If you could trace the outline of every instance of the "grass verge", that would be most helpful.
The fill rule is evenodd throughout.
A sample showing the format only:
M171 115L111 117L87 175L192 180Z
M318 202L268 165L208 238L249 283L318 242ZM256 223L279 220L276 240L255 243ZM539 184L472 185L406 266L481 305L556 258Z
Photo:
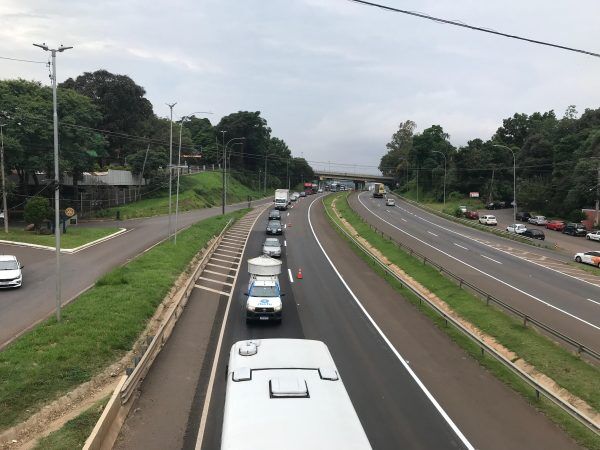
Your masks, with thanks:
M14 342L0 354L0 429L8 428L36 412L39 407L67 392L78 385L89 380L129 350L164 297L192 259L211 237L219 233L230 218L238 218L248 210L241 210L233 213L204 220L179 233L176 247L170 242L164 242L125 265L113 270L98 280L95 286L63 309L63 320L58 324L54 318L47 320Z
M203 172L198 174L188 175L180 177L179 210L181 212L218 205L221 205L222 187L222 176L220 172ZM102 218L114 218L119 210L121 219L127 219L167 214L169 210L169 200L167 191L158 196L141 200L124 205L95 212L93 217ZM254 199L263 197L263 193L253 190L242 184L232 176L228 178L227 203L230 204L245 201L249 196ZM176 207L173 202L172 208Z
M391 261L446 302L461 316L491 336L563 387L586 401L598 411L600 404L600 370L559 346L530 328L523 327L521 323L497 309L490 307L446 278L433 268L428 266L397 247L394 243L377 234L352 210L347 201L347 195L343 194L336 204L336 208L344 218L355 228L357 232ZM543 412L572 436L576 441L590 449L600 450L600 437L589 430L548 400L537 400L534 391L503 365L490 357L481 357L479 348L469 339L453 328L445 326L443 320L434 312L423 305L422 310L457 343L501 380L523 395L530 403ZM385 276L383 270L377 266L359 249L352 245L358 255L366 261L407 299L416 305L420 305L418 299L391 277ZM331 196L325 199L325 205L334 216L330 205L336 196Z
M107 397L91 407L73 419L69 421L60 429L39 440L33 450L53 450L76 449L82 448L100 417L104 408L110 398Z
M61 235L61 248L75 248L88 243L107 236L118 231L118 227L99 227L97 228L72 226L67 228L67 233ZM0 233L0 240L6 240L16 242L21 242L54 247L55 241L54 235L42 235L18 229L9 229L9 234Z

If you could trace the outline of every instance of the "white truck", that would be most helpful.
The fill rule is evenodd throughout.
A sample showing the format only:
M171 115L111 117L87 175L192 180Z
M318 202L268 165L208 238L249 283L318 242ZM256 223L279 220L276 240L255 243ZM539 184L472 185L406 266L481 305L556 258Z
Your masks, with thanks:
M275 208L279 210L287 210L288 204L290 203L289 190L287 189L277 189L275 192L275 197L274 201L275 205Z
M265 255L260 256L248 260L248 271L250 275L248 287L246 307L246 322L249 323L255 321L270 321L281 322L282 316L282 304L281 297L285 294L281 294L278 276L281 272L282 261Z

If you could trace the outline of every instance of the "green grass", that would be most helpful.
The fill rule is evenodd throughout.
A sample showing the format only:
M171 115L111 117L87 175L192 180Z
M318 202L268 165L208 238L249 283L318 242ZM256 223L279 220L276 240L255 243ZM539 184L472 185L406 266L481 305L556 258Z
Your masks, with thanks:
M247 211L243 210L227 215L206 219L181 232L178 236L177 245L166 241L122 267L113 270L97 281L95 286L63 309L63 320L58 324L54 318L47 320L14 342L0 354L0 430L9 427L23 420L45 404L93 377L129 350L174 282L194 256L212 236L218 234L229 219L239 217Z
M76 449L82 448L93 429L109 399L108 397L94 405L73 419L69 421L61 428L53 432L39 441L34 448L34 450L53 450Z
M465 198L454 200L446 199L446 206L443 202L439 202L430 196L426 195L424 196L420 191L419 203L434 210L448 214L453 215L459 206L466 206L468 210L479 210L484 208L485 206L481 199L473 198ZM398 194L416 202L417 200L415 191L409 191Z
M220 172L203 172L198 174L188 175L180 177L179 212L221 205L222 201L222 176ZM169 206L168 191L165 190L158 196L141 200L124 205L95 212L94 216L100 218L116 218L116 212L120 211L121 219L127 219L168 214ZM227 203L230 204L245 201L249 196L254 199L264 197L263 193L253 190L242 184L232 176L228 177ZM173 189L172 207L174 212L175 204L175 189Z
M120 228L114 227L89 228L74 226L69 226L66 234L61 234L61 248L75 248L117 232ZM54 235L42 235L18 229L10 228L8 234L0 232L0 240L7 240L17 242L21 242L54 247L55 241Z
M424 264L372 230L349 206L346 194L336 202L336 208L347 221L355 228L357 232L395 264L450 305L459 315L486 333L494 337L504 346L518 355L572 393L585 400L597 410L600 406L600 370L582 360L577 356L554 343L531 328L522 327L521 322L494 308L490 307L440 274L437 270ZM431 310L424 308L428 315L440 326L444 328L453 339L499 378L522 394L533 404L566 430L575 439L589 448L600 449L600 438L547 400L537 401L533 390L509 370L489 357L480 358L479 348L459 332L450 327L443 327L444 322ZM396 286L404 297L418 305L418 299L390 277L386 275L386 280ZM334 196L325 199L326 206L330 209ZM370 259L359 250L354 248L366 261ZM381 275L382 269L376 269Z

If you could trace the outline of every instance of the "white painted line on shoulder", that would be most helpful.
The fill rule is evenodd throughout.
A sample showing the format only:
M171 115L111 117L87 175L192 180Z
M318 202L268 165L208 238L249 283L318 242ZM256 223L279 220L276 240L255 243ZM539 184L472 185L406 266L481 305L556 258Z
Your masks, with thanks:
M291 269L288 268L287 271L288 269L289 280L290 278L290 283L293 283L294 282L293 277L291 270Z
M592 299L587 298L586 300L587 300L600 306L600 302Z
M430 231L427 231L428 233L434 236L438 237L438 235Z
M500 262L492 258L482 254L481 256L498 264L502 264L502 262Z
M400 231L402 233L435 250L454 260L463 264L473 270L482 274L531 298L551 308L556 310L600 331L600 327L556 306L529 293L505 281L479 269L472 265L450 254L439 249L398 227L385 219L370 209L368 207L362 200L360 194L358 197L360 203L372 214L384 222Z
M284 247L287 247L287 240L284 240Z
M468 248L459 244L455 243L452 243L456 246L462 248L466 250L470 250Z
M474 450L474 448L437 401L418 377L402 356L383 332L348 285L331 260L317 237L310 217L311 209L314 203L318 199L314 199L309 206L307 214L310 228L314 238L327 260L341 282L377 332L386 343L388 347L397 358L422 391L427 397L449 426L450 426L457 436L468 449Z
M287 228L287 224L285 224L284 227L285 230Z
M287 212L287 216L291 215L289 214L291 213Z

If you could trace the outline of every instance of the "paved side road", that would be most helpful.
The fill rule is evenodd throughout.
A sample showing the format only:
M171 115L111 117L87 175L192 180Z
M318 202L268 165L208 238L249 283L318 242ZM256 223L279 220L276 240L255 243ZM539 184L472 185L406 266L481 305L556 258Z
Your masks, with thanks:
M15 290L0 290L0 349L6 346L13 338L40 321L51 315L55 308L55 259L54 252L10 245L0 245L0 252L4 254L14 254L25 266L23 287ZM100 277L113 268L126 262L166 237L168 225L168 216L158 216L150 218L111 222L111 225L127 228L132 231L73 255L63 255L61 259L62 265L62 304L69 301L91 285ZM178 228L184 228L197 222L221 213L221 207L214 207L179 214ZM248 204L228 205L228 211L244 208ZM269 200L254 201L254 205L269 202Z

